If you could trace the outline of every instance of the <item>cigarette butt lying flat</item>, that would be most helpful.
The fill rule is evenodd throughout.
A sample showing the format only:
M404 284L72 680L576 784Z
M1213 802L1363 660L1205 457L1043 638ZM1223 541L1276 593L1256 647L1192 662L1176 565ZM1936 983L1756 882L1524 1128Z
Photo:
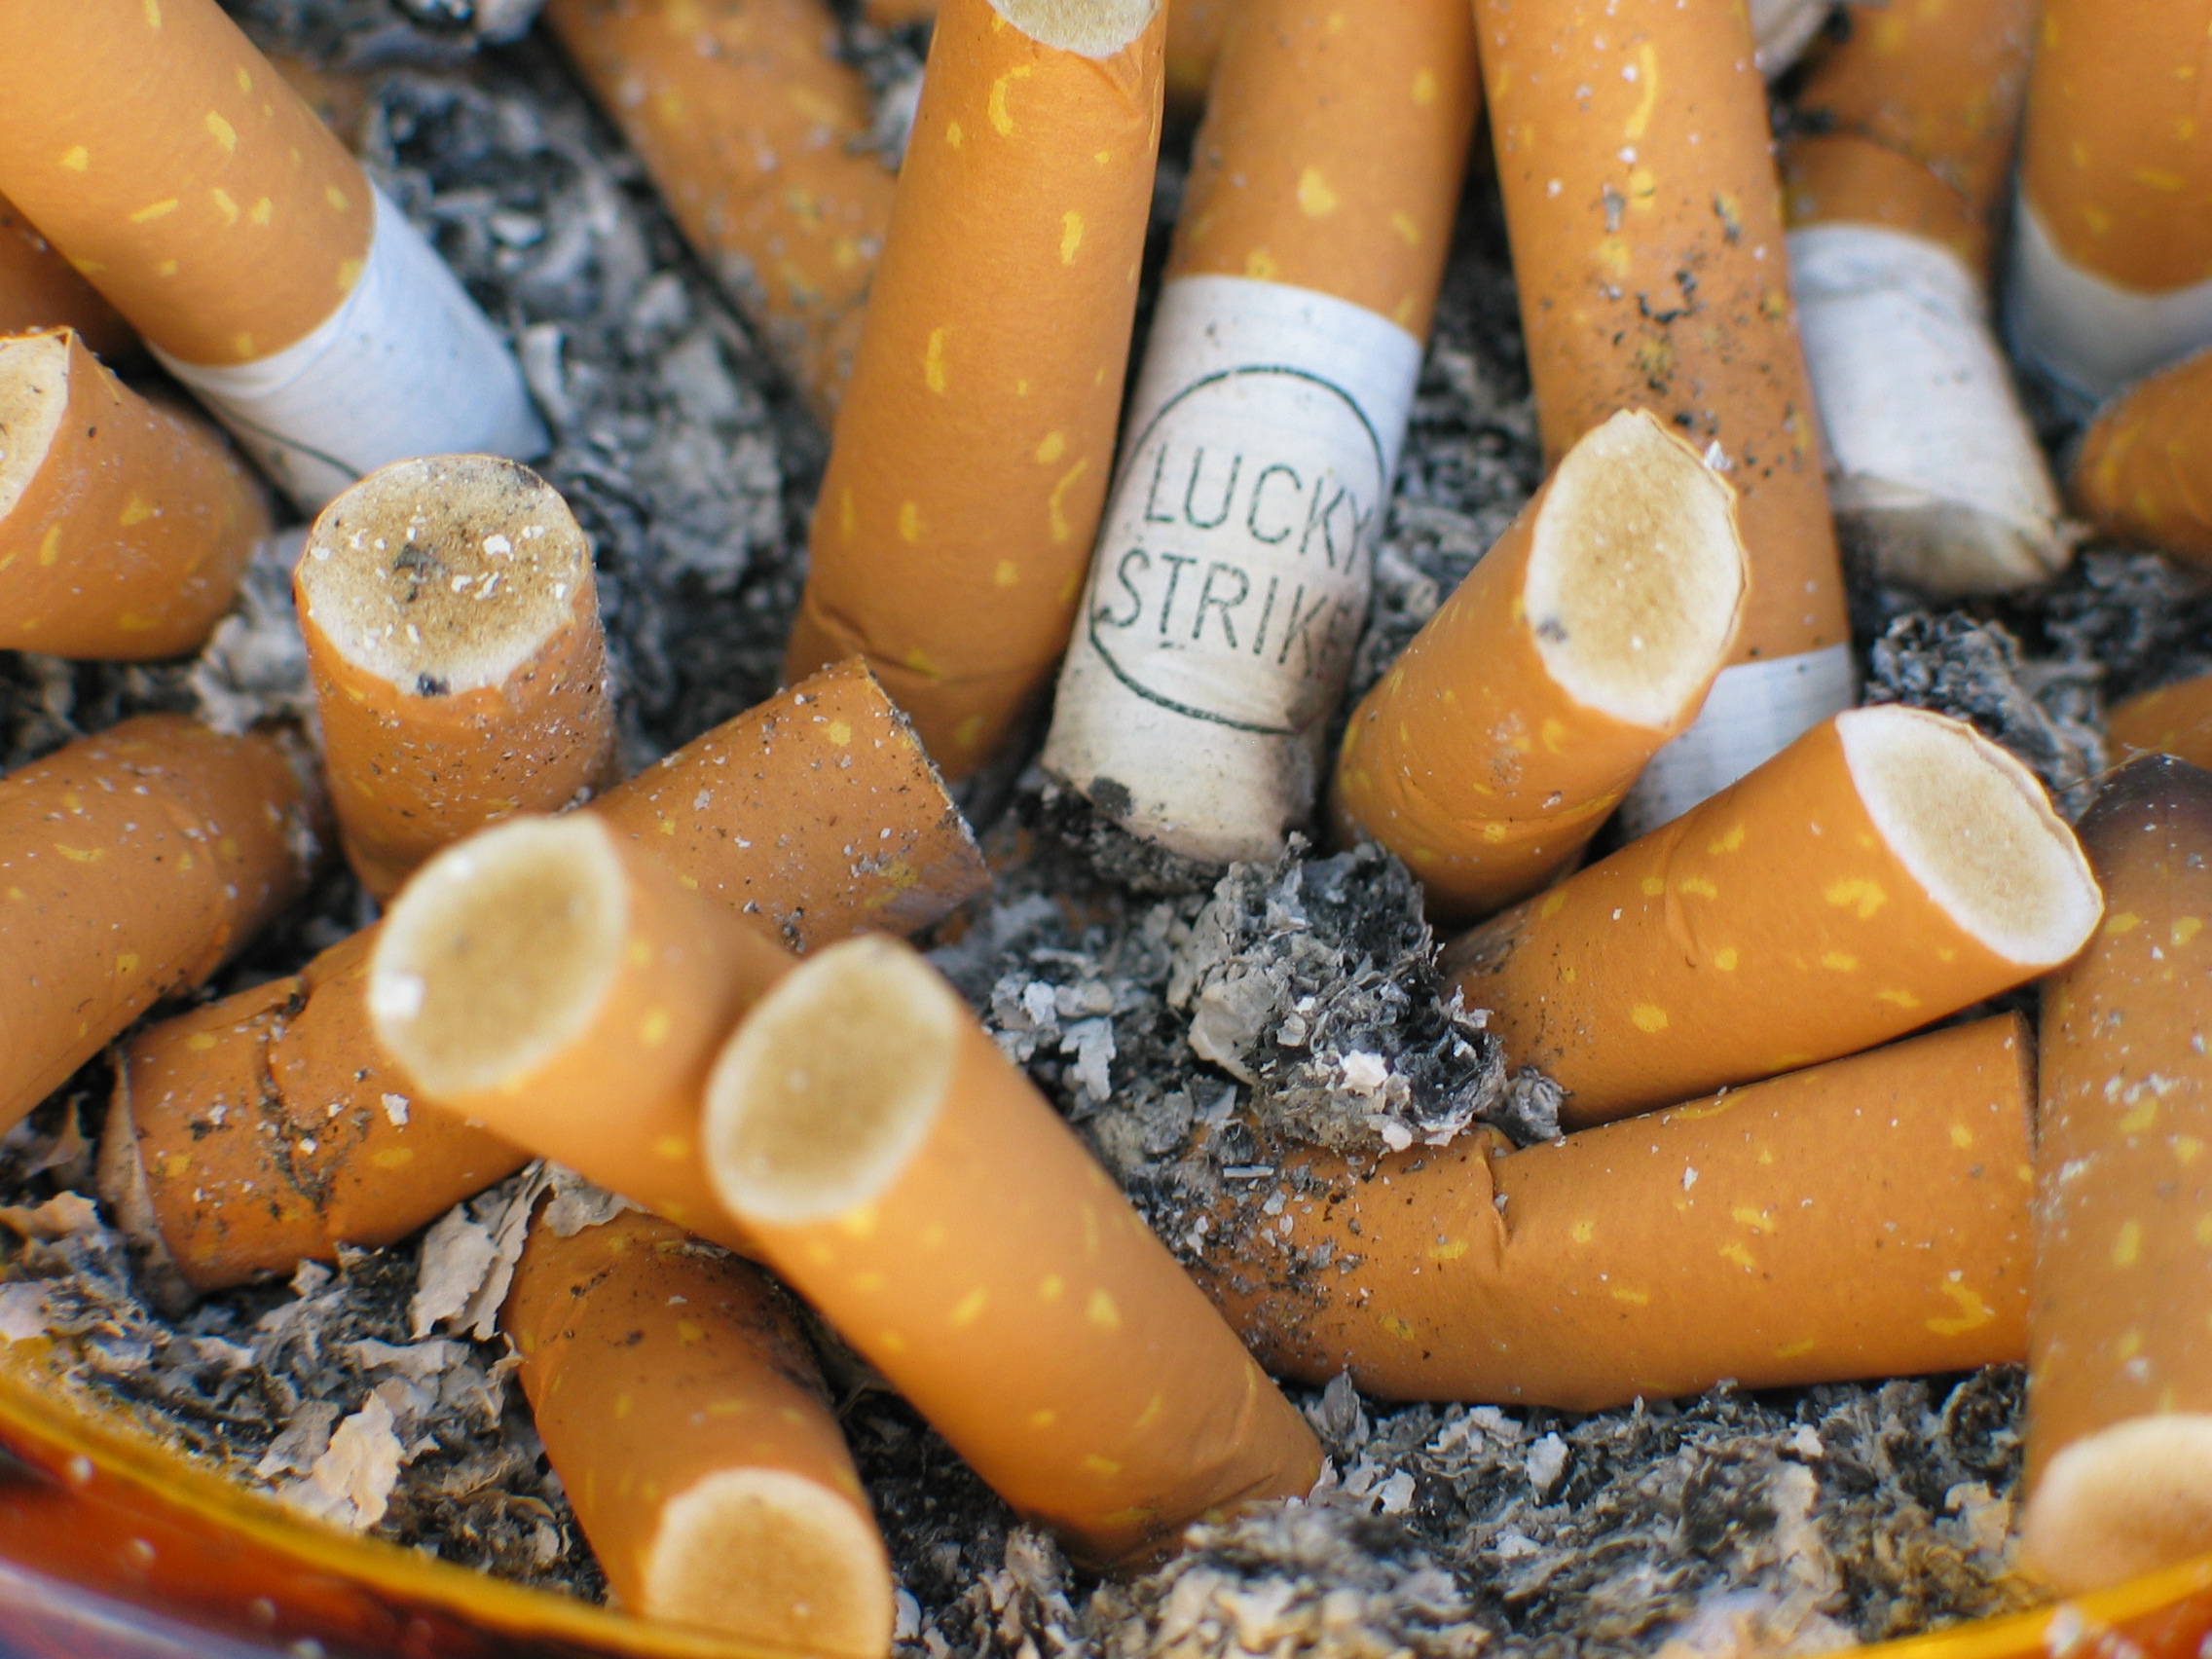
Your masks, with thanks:
M1967 0L1940 8L1866 14L1812 69L1798 105L1810 127L1785 149L1792 287L1831 462L1831 492L1840 529L1883 575L1936 594L1999 591L2045 579L2066 562L2055 490L1992 329L1986 296L1992 232L2013 152L2028 68L2036 0Z
M2212 1062L2205 1055L2212 940L2201 937L2212 908L2212 774L2162 756L2134 761L2114 778L2080 826L2083 843L2108 895L2108 919L2087 950L2045 983L2028 1455L2027 1550L2066 1591L2093 1589L2212 1550L2212 1342L2200 1289L2212 1261L2212 1192L2202 1155L2212 1140Z
M893 1616L893 1585L886 1552L807 1345L765 1274L693 1242L668 1222L627 1211L565 1238L541 1216L522 1255L500 1322L523 1356L519 1374L548 1456L620 1604L641 1617L799 1651L868 1657L887 1650Z
M179 716L134 718L0 779L0 981L10 988L0 1000L0 1122L12 1125L152 1003L199 984L304 889L313 853L313 808L288 754L267 737L225 737Z
M1306 1494L1321 1465L1315 1439L1061 1120L994 1046L948 987L908 947L870 938L811 956L757 1004L722 1053L711 1083L704 1132L709 1164L726 1209L752 1231L764 1257L930 1419L960 1454L1018 1511L1055 1529L1081 1558L1099 1566L1131 1560L1171 1539L1187 1521L1246 1501Z
M2129 13L2122 27L2098 0L2044 0L2028 95L2007 304L2007 323L2015 350L2064 387L2091 405L2212 339L2212 124L2202 120L2201 88L2212 71L2212 0L2178 0Z
M139 331L166 366L209 404L298 503L313 508L375 466L411 455L485 450L529 458L547 442L511 355L453 276L271 64L210 0L94 0L58 8L34 0L6 0L0 14L0 188Z
M1470 11L1456 0L1412 0L1347 26L1344 9L1314 0L1246 0L1216 74L1080 619L1062 673L1043 764L1122 825L1189 858L1271 860L1313 810L1326 738L1369 608L1373 562L1450 240L1479 94Z
M140 344L133 330L5 197L0 197L0 337L62 327L74 328L94 352L111 363L135 355Z
M2075 505L2106 535L2158 549L2198 565L2212 564L2212 494L2205 481L2212 476L2212 350L2189 358L2131 387L2101 411L2083 439L2070 486Z
M1734 664L1717 679L1699 720L1656 757L1623 807L1634 833L1657 827L1750 770L1854 698L1844 591L1825 492L1814 399L1794 318L1765 95L1743 9L1635 0L1476 0L1484 74L1544 448L1554 462L1584 432L1624 407L1647 407L1725 471L1740 493L1742 534L1752 564L1751 595Z
M1112 458L1160 130L1161 24L1157 0L947 0L938 22L885 249L811 529L809 576L786 662L791 680L861 651L916 725L930 754L956 779L981 765L1031 704L1066 644Z
M2023 1020L2006 1014L1515 1153L1490 1131L1444 1149L1394 1154L1363 1172L1327 1154L1299 1159L1264 1188L1241 1196L1207 1249L1207 1285L1270 1368L1313 1385L1346 1369L1364 1392L1386 1399L1493 1401L1588 1411L1703 1390L1725 1379L1752 1388L1958 1370L2019 1359L2027 1349L2032 1050ZM1257 1226L1277 1192L1288 1200Z
M589 543L562 498L531 470L493 456L458 456L395 462L339 496L317 518L295 574L295 589L320 719L333 801L348 857L369 892L385 899L432 852L495 819L514 813L555 811L609 777L613 764L613 714Z
M836 55L839 25L823 0L550 0L545 19L599 101L637 151L689 241L718 276L820 417L832 417L849 376L867 291L889 222L895 176L870 144L872 102L864 77Z
M62 328L0 341L0 647L104 659L154 659L175 655L201 645L231 603L254 544L271 527L261 488L219 432L191 415L137 396L106 370L74 333Z
M1352 714L1339 756L1333 809L1340 841L1373 837L1406 860L1422 884L1431 920L1480 916L1541 887L1584 847L1654 753L1691 721L1734 645L1749 578L1730 488L1645 412L1619 414L1578 441L1540 492Z
M2126 700L2109 712L2107 737L2116 759L2124 760L2140 755L2169 754L2200 767L2212 765L2212 674L2175 682Z
M1782 755L1682 818L1496 918L1454 944L1444 958L1469 1007L1487 1009L1516 1063L1539 1066L1567 1089L1562 1122L1582 1126L1866 1049L2033 978L2073 955L2096 924L2102 901L2080 848L2032 775L2010 755L1958 720L1899 706L1852 710L1806 734Z

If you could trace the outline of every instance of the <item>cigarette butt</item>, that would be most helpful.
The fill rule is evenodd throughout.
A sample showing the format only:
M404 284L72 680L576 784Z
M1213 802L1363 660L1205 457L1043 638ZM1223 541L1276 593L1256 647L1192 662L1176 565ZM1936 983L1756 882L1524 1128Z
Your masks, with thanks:
M1163 0L1167 14L1163 47L1164 91L1167 107L1182 113L1194 111L1205 104L1208 89L1229 29L1242 6L1242 0ZM863 12L869 22L878 27L896 27L936 18L940 0L865 0Z
M1339 841L1374 838L1404 859L1422 883L1431 919L1468 919L1539 889L1584 847L1656 751L1690 723L1733 646L1749 577L1729 486L1704 466L1696 452L1641 411L1617 415L1578 440L1548 482L1352 714L1339 756L1333 804Z
M1751 594L1734 664L1719 677L1697 722L1657 756L1623 807L1633 833L1658 827L1750 770L1854 699L1843 584L1824 480L1816 406L1795 321L1766 99L1744 9L1685 7L1669 0L1478 0L1475 8L1496 156L1546 459L1555 463L1579 435L1624 407L1646 407L1688 439L1741 492L1741 531L1752 564Z
M1793 294L1830 458L1830 491L1841 533L1885 576L1941 595L2001 591L2046 579L2063 566L2070 550L2058 531L2058 498L1991 325L1986 296L1992 229L2012 155L2025 90L2036 0L1967 0L1934 10L1870 13L1813 68L1798 104L1810 129L1788 144L1784 158Z
M119 362L136 355L141 345L128 323L5 197L0 197L0 337L62 327L74 328L91 349L108 362Z
M0 779L0 978L10 989L0 1000L0 1123L13 1124L156 1000L196 987L304 889L313 857L314 809L285 750L266 736L223 736L185 718L163 715L131 719Z
M499 816L560 809L609 777L614 762L612 703L588 540L559 495L526 467L487 455L398 461L341 494L316 519L294 577L337 819L349 860L371 894L387 899L429 854Z
M2198 941L2212 907L2212 775L2167 756L2136 759L2114 777L2079 827L2083 842L2107 894L2108 918L2085 952L2045 982L2042 1009L2042 1105L2036 1155L2038 1174L2025 1542L2034 1561L2067 1592L2096 1588L2212 1550L2212 1335L2196 1286L2212 1263L2212 1189L2199 1162L2212 1137L2212 1064L2203 1048L2210 940Z
M1365 1170L1325 1153L1299 1157L1276 1183L1238 1198L1234 1224L1210 1238L1204 1280L1271 1370L1314 1385L1347 1369L1362 1391L1384 1399L1507 1402L1589 1411L1701 1391L1726 1379L1752 1388L1950 1371L2019 1360L2027 1348L2030 1245L2032 1051L2024 1020L2009 1014L1514 1153L1491 1130L1443 1150L1413 1148ZM1258 1207L1278 1192L1286 1200L1272 1218Z
M2204 675L2175 682L2129 699L2110 711L2107 722L2108 742L2116 758L2122 761L2144 755L2168 754L2200 767L2212 765L2212 675Z
M1216 74L1086 596L1061 678L1043 765L1126 829L1202 862L1272 859L1313 809L1325 743L1369 608L1372 566L1449 244L1479 96L1470 11L1454 0L1414 0L1353 26L1322 0L1247 0Z
M2008 328L2016 350L2061 387L2091 405L2194 350L2212 344L2212 125L2202 121L2200 87L2212 68L2212 0L2175 0L2128 17L2122 28L2097 0L2044 0L2027 99L2007 306Z
M867 1658L887 1651L893 1619L893 1583L885 1549L807 1345L763 1273L690 1242L678 1227L630 1211L564 1237L542 1217L531 1228L501 1322L522 1355L519 1375L549 1459L620 1605L644 1618L787 1649Z
M1188 1521L1251 1500L1306 1495L1321 1466L1314 1437L1069 1129L913 951L873 938L832 946L794 969L757 1005L723 1051L711 1081L704 1130L709 1167L727 1210L754 1233L764 1257L929 1419L967 1461L1018 1511L1056 1530L1080 1558L1099 1566L1130 1561L1170 1540Z
M964 777L988 758L1042 689L1067 641L1112 461L1160 129L1161 24L1157 0L1100 0L1080 10L1051 0L946 0L937 26L880 269L810 533L810 571L786 662L789 680L863 652L948 776Z
M689 891L596 815L515 819L445 851L424 867L389 913L374 948L367 1000L377 1038L420 1095L709 1239L752 1254L750 1236L724 1214L700 1160L699 1118L708 1073L723 1038L794 960L710 898Z
M637 151L687 240L717 276L820 418L833 417L851 370L866 296L888 227L895 177L870 144L872 102L862 74L837 56L838 21L822 0L550 0L545 19L599 102Z
M313 508L373 467L405 456L477 450L535 456L547 442L511 355L451 273L214 0L45 6L37 0L7 0L0 23L0 187L139 332L166 367L202 397L299 504Z
M2207 498L2203 481L2212 475L2212 350L2198 353L2133 386L2101 411L2085 435L2073 473L2071 489L2076 507L2105 534L2138 545L2151 546L2196 565L2212 565L2212 498Z
M199 646L229 608L255 543L271 527L261 489L220 432L188 414L139 397L109 373L72 331L61 329L0 340L0 647L110 660L159 659Z
M2102 900L2079 846L2032 775L2010 755L1959 720L1893 705L1854 710L1822 724L1771 761L1682 818L1495 918L1451 946L1444 961L1470 1008L1485 1008L1516 1062L1540 1067L1567 1091L1561 1120L1578 1127L1862 1051L2033 978L2074 955L2097 923Z

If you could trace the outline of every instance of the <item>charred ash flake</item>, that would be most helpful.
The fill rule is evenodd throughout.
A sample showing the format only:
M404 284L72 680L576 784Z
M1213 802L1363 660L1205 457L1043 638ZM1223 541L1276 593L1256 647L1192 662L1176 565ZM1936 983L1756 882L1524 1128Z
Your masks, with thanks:
M1102 1585L1076 1576L1050 1539L1021 1526L904 1404L830 1338L823 1356L899 1570L899 1658L1131 1659L1309 1651L1350 1659L1808 1652L2009 1609L2024 1593L2009 1573L2022 1381L2016 1373L1704 1398L1596 1414L1366 1403L1344 1381L1300 1399L1333 1457L1316 1500L1193 1530L1183 1553L1140 1577ZM230 0L261 40L376 81L358 141L367 163L510 335L557 440L541 468L594 536L629 761L640 765L770 692L803 571L803 529L826 445L658 209L647 181L540 36L479 52L528 24L530 0ZM1542 1088L1514 1074L1474 1012L1441 1004L1430 939L1404 869L1370 850L1221 870L1161 856L1039 777L1005 774L992 798L1012 797L989 837L1000 885L938 938L935 958L1186 1260L1209 1248L1201 1221L1272 1183L1280 1151L1303 1137L1368 1153L1488 1121L1528 1141L1553 1131ZM399 1456L375 1532L458 1562L593 1600L605 1591L495 1344L415 1332L420 1239L207 1301L174 1321L149 1308L119 1241L86 1200L106 1064L98 1061L0 1144L0 1339L51 1328L83 1356L76 1383L222 1468L313 1506L379 1500L374 1456ZM2090 549L2047 591L1948 609L1859 579L1853 606L1870 697L1956 713L2017 753L2075 809L2099 769L2104 702L2212 666L2212 590L2150 556ZM1373 683L1534 490L1542 468L1495 192L1478 179L1461 219L1345 709ZM134 712L195 709L233 726L303 706L281 568L272 565L201 662L100 666L0 652L0 758L11 769ZM351 877L339 870L204 994L212 998L293 969L371 916ZM877 92L887 154L902 142L923 41L852 26L851 55ZM1156 232L1172 224L1183 166L1171 143L1155 199ZM2045 408L2054 451L2071 432Z

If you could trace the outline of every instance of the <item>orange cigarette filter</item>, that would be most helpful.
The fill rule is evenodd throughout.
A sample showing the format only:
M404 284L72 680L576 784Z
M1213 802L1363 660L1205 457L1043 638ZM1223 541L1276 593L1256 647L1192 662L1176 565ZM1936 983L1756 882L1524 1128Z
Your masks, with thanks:
M946 0L937 26L881 268L813 521L809 576L786 663L790 679L863 651L948 775L962 778L990 756L1038 695L1067 641L1111 465L1160 131L1162 19L1157 0Z
M1814 400L1794 318L1765 92L1744 8L1684 5L1669 0L1475 0L1483 66L1544 448L1555 462L1581 434L1624 407L1647 406L1722 467L1741 494L1740 517L1754 577L1734 669L1719 678L1697 725L1656 760L1627 807L1637 830L1657 826L1740 776L1853 699L1844 593L1824 478Z
M228 737L179 716L132 719L0 779L0 981L10 988L0 1000L0 1123L13 1124L156 1000L196 987L303 890L313 862L314 808L287 751L264 735Z
M896 177L871 145L872 100L863 76L837 56L838 21L822 0L550 0L545 19L602 105L637 151L691 245L716 273L819 417L832 418L851 371L869 285L888 227Z
M133 330L5 197L0 197L0 337L62 327L74 328L92 350L109 362L124 360L138 351L139 343Z
M2212 1065L2205 1049L2212 994L2212 940L2202 934L2212 910L2212 775L2168 756L2136 759L2114 778L2080 826L2083 843L2108 895L2108 919L2087 950L2045 983L2029 1418L2025 1546L2037 1565L2068 1592L2096 1588L2212 1550L2212 1340L2199 1288L2212 1269L2212 1184L2202 1156L2212 1141Z
M2071 491L2077 509L2108 535L2138 545L2154 547L2196 566L2212 565L2212 350L2206 350L2141 381L2101 410L2084 437L2073 473Z
M1487 1009L1516 1063L1539 1066L1567 1091L1561 1121L1576 1128L1847 1054L1891 1039L2035 977L2075 954L2101 914L2100 893L2078 845L2032 775L2010 755L1959 720L1893 705L1839 715L1701 807L1460 939L1444 958L1469 1007Z
M1339 756L1333 803L1339 841L1374 838L1406 860L1422 883L1431 918L1462 920L1490 912L1541 887L1576 857L1657 750L1691 722L1735 643L1750 574L1735 521L1733 491L1682 441L1643 411L1617 415L1577 441L1551 478L1353 713Z
M1365 1169L1325 1154L1301 1159L1217 1215L1228 1224L1208 1244L1203 1280L1270 1370L1312 1385L1347 1371L1363 1391L1382 1399L1482 1401L1590 1411L1704 1390L1726 1379L1753 1388L1959 1370L2021 1359L2028 1342L2033 1052L2023 1020L2005 1014L1515 1153L1489 1129L1441 1151L1415 1148Z
M950 990L909 947L873 938L843 943L806 960L757 1004L723 1051L711 1082L704 1131L709 1164L726 1209L753 1233L764 1257L930 1419L966 1460L1018 1511L1056 1530L1080 1559L1098 1566L1131 1562L1169 1543L1186 1523L1250 1501L1306 1495L1321 1467L1315 1438L1055 1112L1001 1053Z
M107 371L74 331L58 329L0 341L0 647L90 658L135 660L174 656L201 645L232 603L254 543L272 528L261 488L218 430L191 415L136 395Z
M548 1456L619 1604L651 1621L696 1628L791 1651L872 1657L887 1651L895 1608L889 1560L810 1350L772 1282L756 1270L699 1244L668 1222L629 1211L565 1237L541 1217L533 1228L502 1312L502 1327L522 1355L519 1375Z
M2212 675L2203 675L2169 684L2125 700L2110 712L2107 721L2108 742L2116 759L2123 761L2142 755L2169 754L2199 767L2212 767Z
M322 731L333 800L349 861L370 893L387 899L431 852L509 813L555 811L610 778L614 767L612 704L588 540L558 494L527 468L492 456L462 456L395 462L341 495L318 516L295 574L295 591Z

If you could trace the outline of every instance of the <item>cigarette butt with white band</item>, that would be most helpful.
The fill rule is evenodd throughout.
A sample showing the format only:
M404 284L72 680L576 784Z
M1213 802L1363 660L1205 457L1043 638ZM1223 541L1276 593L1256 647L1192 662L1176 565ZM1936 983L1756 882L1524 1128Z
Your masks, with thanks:
M1470 1008L1484 1008L1518 1063L1540 1067L1567 1090L1561 1121L1579 1127L1843 1055L1889 1040L2030 979L2073 956L2095 927L2102 901L2080 848L2034 777L2009 754L1957 719L1893 705L1853 710L1816 727L1777 757L1674 823L1487 923L1450 947L1444 962Z
M2212 1338L2198 1287L2212 1267L2212 1066L2205 1050L2212 982L2212 775L2167 756L2138 759L2115 775L2079 829L2108 898L2108 918L2088 948L2044 985L2035 1272L2027 1432L2026 1550L2067 1592L2093 1589L2212 1550Z
M1830 491L1841 532L1883 576L1938 595L2000 591L2046 579L2067 560L2056 493L1994 332L1987 296L1992 235L2014 150L2037 9L2035 0L1964 0L1942 7L1860 13L1850 38L1820 56L1798 99L1807 129L1789 141L1784 156L1792 287L1831 463Z
M2144 755L2169 754L2199 767L2212 768L2212 675L2199 675L2131 697L2110 711L2107 720L2107 737L2115 761L2122 761Z
M310 510L384 462L424 454L486 451L527 459L543 452L547 439L511 354L454 276L272 65L211 0L94 0L56 9L34 0L7 0L0 16L0 188L133 325L168 369L207 403L296 502Z
M1314 1436L1061 1119L996 1048L949 987L909 947L869 938L810 956L755 1007L721 1054L710 1085L704 1131L710 1168L725 1208L756 1236L763 1258L832 1323L1018 1512L1058 1531L1078 1558L1098 1566L1133 1561L1169 1542L1187 1522L1250 1501L1306 1495L1321 1467Z
M1347 1371L1364 1392L1385 1399L1481 1401L1589 1411L1702 1391L1725 1380L1752 1388L1953 1371L2019 1360L2028 1349L2033 1050L2024 1020L2014 1014L1961 1026L1515 1153L1493 1131L1357 1166L1333 1154L1303 1155L1215 1211L1201 1279L1272 1371L1311 1385Z
M113 661L174 657L202 644L231 605L254 545L271 528L263 490L220 431L192 414L138 396L107 370L73 331L58 329L0 340L0 647Z
M1422 884L1430 919L1467 921L1530 894L1567 866L1604 822L1654 753L1693 719L1735 642L1749 580L1730 487L1647 413L1622 413L1581 437L1538 494L1352 713L1338 758L1332 809L1339 841L1372 837L1404 859Z
M603 108L637 151L679 225L819 417L833 417L852 365L868 289L888 226L896 177L870 142L873 104L864 77L835 55L839 25L824 0L550 0L545 19Z
M227 737L180 716L133 718L0 779L0 978L10 989L0 1000L0 1123L12 1125L151 1004L199 985L301 893L312 870L316 810L286 749L261 734Z
M889 1647L894 1587L887 1554L810 1349L772 1282L757 1270L695 1242L666 1222L629 1210L565 1237L542 1215L531 1228L500 1320L522 1358L518 1374L548 1457L620 1605L642 1618L793 1651L874 1659Z
M13 204L0 196L0 337L64 327L74 329L102 360L113 363L137 355L141 346L133 330Z
M612 702L588 540L559 495L529 469L495 456L453 456L393 463L341 495L318 516L295 572L295 591L321 727L334 806L348 857L369 892L386 899L434 851L498 817L559 809L609 779L614 762Z
M1493 137L1544 449L1553 462L1583 433L1624 407L1645 407L1683 435L1736 486L1753 583L1735 663L1718 678L1700 719L1657 756L1622 809L1633 833L1655 828L1742 775L1854 699L1843 582L1825 484L1816 406L1794 315L1764 88L1743 8L1678 5L1677 0L1478 0L1475 6Z
M2129 15L2124 28L2095 0L2044 0L2028 94L2006 305L2008 329L2016 351L2086 406L2212 341L2212 124L2201 119L2201 87L2212 70L2212 0L2175 0Z
M2212 501L2204 483L2212 475L2212 349L2199 352L2130 387L2098 413L2083 439L2071 479L2074 506L2104 534L2137 545L2153 547L2198 566L2212 566Z
M1246 0L1216 74L1088 584L1060 682L1043 765L1121 825L1184 856L1210 862L1273 858L1313 809L1326 739L1367 614L1373 562L1449 244L1479 94L1470 13L1453 0L1416 0L1347 26L1342 9L1310 0Z
M1160 131L1161 29L1159 0L946 0L939 18L886 244L810 532L809 574L786 662L791 680L862 652L950 777L964 777L988 759L1040 694L1067 641L1112 460Z

